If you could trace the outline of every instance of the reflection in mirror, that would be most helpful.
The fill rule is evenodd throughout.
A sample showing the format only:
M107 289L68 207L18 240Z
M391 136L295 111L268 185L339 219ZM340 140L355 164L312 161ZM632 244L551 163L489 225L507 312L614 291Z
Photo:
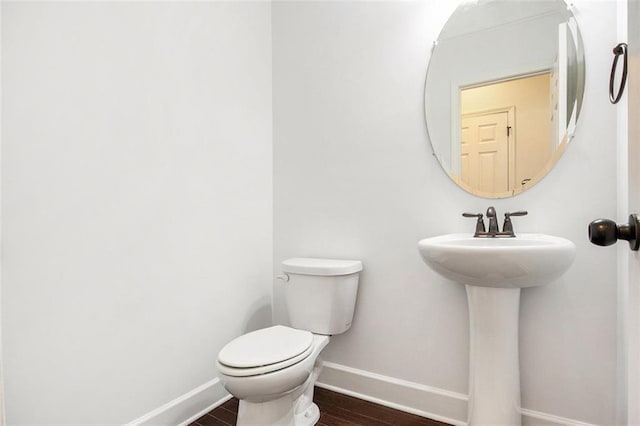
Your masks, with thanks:
M425 107L428 129L433 149L443 168L456 183L470 193L487 198L502 198L518 194L535 184L551 169L565 149L574 131L582 101L584 82L584 61L577 23L562 0L531 1L503 0L477 0L461 4L446 24L434 49L428 71L425 92Z

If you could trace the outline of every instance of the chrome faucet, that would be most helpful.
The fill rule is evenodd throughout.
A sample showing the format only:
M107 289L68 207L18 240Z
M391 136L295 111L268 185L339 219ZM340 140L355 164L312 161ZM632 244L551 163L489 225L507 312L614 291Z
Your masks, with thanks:
M474 237L481 238L509 237L515 237L511 216L523 216L529 213L526 211L518 211L510 213L508 212L504 214L505 218L502 232L499 231L496 212L494 207L490 206L487 210L486 215L489 220L489 227L488 231L485 231L485 226L482 213L472 214L474 213L463 213L462 216L467 217L473 217L477 218L476 228L475 230Z

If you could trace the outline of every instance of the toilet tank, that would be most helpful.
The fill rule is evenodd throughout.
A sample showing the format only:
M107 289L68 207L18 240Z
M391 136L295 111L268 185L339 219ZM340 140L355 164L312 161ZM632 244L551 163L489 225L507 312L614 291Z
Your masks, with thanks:
M358 285L359 273L362 269L361 261L309 258L295 258L282 261L282 271L288 276L288 280L284 285L284 290L291 327L311 331L312 333L330 335L343 333L350 328L354 314Z

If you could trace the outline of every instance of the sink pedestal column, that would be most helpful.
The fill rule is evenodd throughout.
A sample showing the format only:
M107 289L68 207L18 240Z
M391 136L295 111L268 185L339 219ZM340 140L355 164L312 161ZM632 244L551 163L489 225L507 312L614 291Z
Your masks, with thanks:
M520 288L497 288L466 285L470 320L470 363L468 421L469 426L490 425L521 426L519 360L518 341Z

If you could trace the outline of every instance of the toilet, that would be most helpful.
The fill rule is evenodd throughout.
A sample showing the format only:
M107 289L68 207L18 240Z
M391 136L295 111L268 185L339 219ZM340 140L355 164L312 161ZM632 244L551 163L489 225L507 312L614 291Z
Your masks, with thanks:
M319 409L313 401L314 386L321 369L319 354L329 342L331 335L344 333L350 328L354 313L359 277L362 266L361 261L308 258L293 258L282 262L282 275L277 277L283 281L285 298L291 326L277 325L248 333L235 339L222 348L218 356L217 365L222 383L227 391L239 399L237 426L255 425L300 426L314 425L320 417Z

